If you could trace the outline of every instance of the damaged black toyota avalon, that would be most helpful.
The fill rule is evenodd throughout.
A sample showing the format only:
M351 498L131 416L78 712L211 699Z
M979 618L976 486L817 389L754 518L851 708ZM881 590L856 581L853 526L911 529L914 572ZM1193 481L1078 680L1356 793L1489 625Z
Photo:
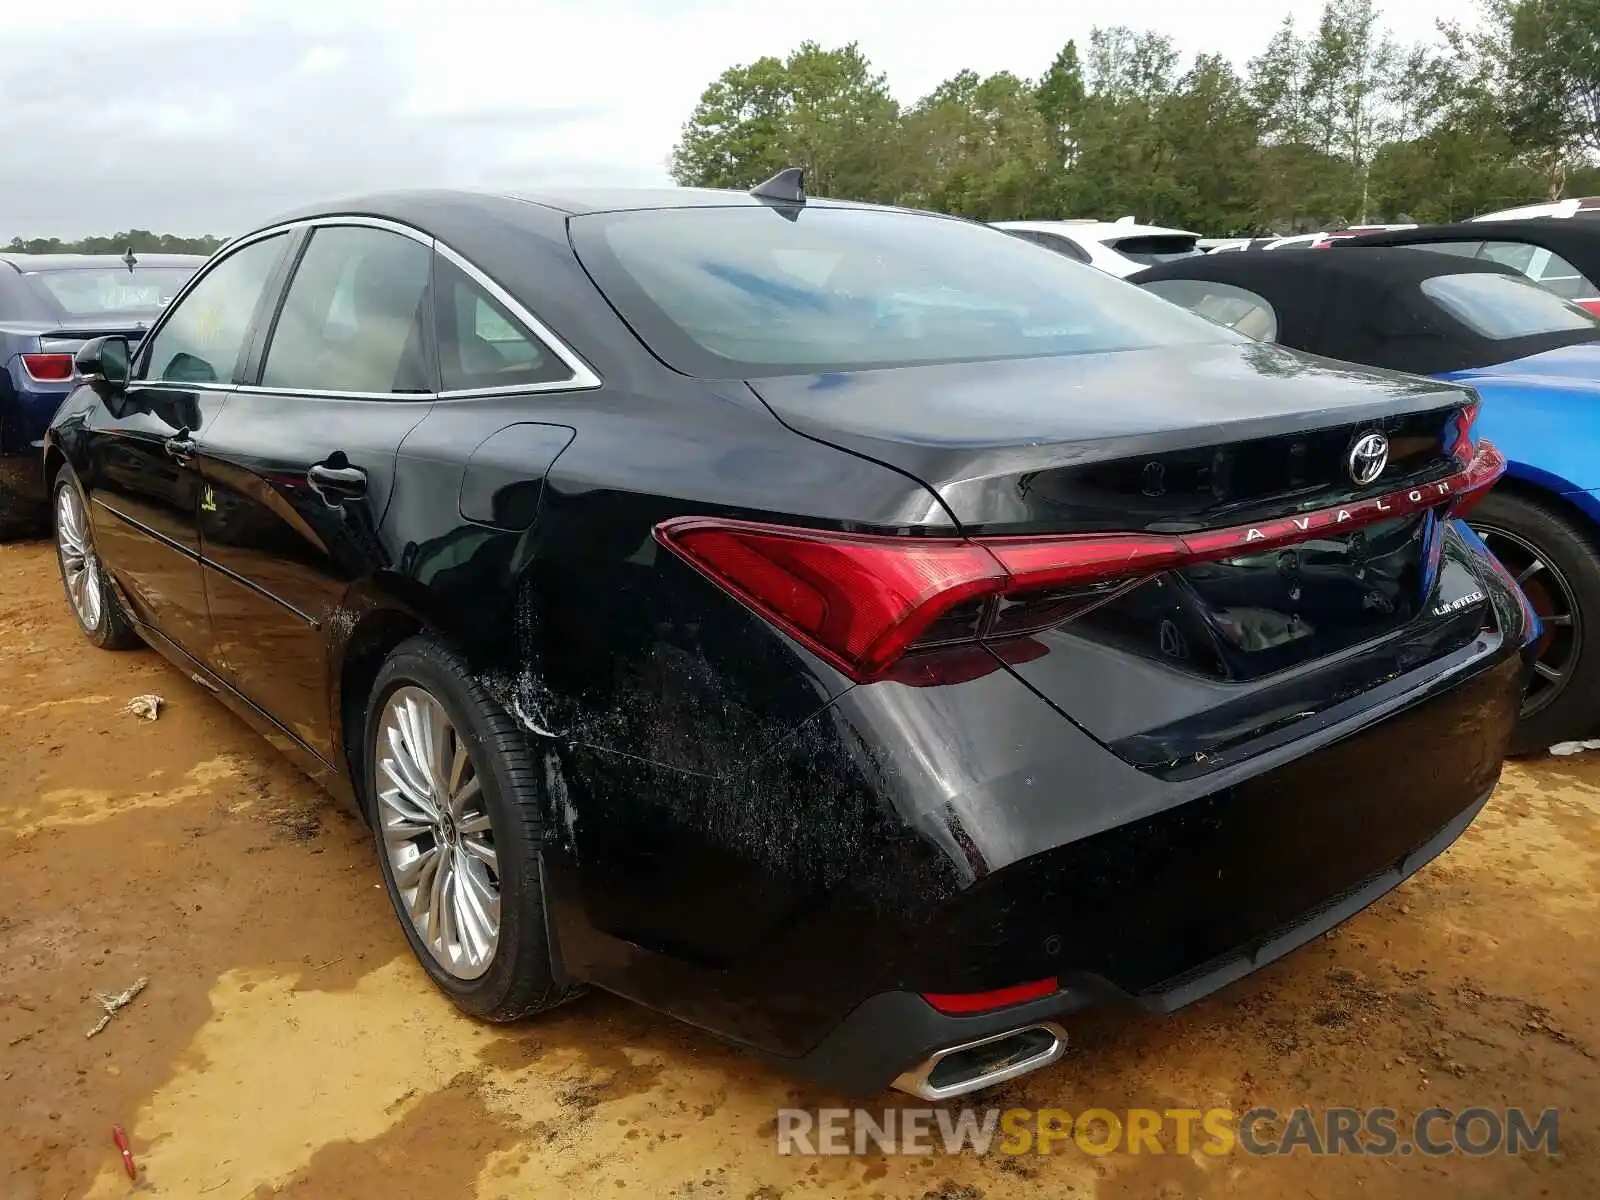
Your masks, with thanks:
M1256 342L1005 233L944 216L808 199L790 172L749 193L671 190L513 197L434 192L387 195L306 210L235 240L199 273L133 353L116 337L90 343L46 444L60 563L71 610L97 646L153 645L364 813L398 922L430 976L469 1014L502 1021L550 1008L586 982L654 1006L839 1088L955 1095L1053 1062L1072 1014L1106 1001L1166 1012L1247 973L1354 914L1450 844L1486 802L1515 718L1536 622L1517 588L1459 518L1501 472L1502 457L1473 434L1476 396L1458 386L1339 365Z

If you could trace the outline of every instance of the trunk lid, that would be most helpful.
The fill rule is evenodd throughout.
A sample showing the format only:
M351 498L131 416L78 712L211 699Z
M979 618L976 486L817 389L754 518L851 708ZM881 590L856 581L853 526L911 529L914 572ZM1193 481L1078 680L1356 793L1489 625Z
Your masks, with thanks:
M758 380L751 385L782 421L810 437L898 468L929 487L965 536L996 540L1110 533L1180 535L1196 546L1210 538L1224 550L1172 568L1006 599L981 628L987 646L1012 671L1119 755L1151 770L1214 759L1359 695L1418 665L1462 651L1482 630L1486 603L1465 551L1450 549L1440 511L1463 464L1453 453L1477 397L1464 387L1336 364L1261 345L1214 345L1093 356ZM1388 442L1387 462L1369 478L1356 450L1375 434Z

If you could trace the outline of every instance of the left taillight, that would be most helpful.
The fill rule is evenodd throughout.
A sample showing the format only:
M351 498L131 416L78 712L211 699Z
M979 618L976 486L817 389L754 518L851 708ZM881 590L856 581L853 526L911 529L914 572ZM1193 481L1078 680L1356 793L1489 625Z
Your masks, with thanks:
M1600 297L1595 298L1577 300L1578 305L1593 314L1600 316Z
M74 373L74 359L71 354L55 353L40 353L20 355L25 370L29 377L38 382L64 382L70 380Z

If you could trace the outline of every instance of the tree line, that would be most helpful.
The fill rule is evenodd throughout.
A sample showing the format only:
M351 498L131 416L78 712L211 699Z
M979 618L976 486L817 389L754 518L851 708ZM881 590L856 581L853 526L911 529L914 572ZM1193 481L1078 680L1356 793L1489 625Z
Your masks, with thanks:
M171 234L156 234L150 231L136 229L108 235L93 236L67 241L55 237L26 239L13 236L6 248L8 252L22 254L52 254L69 253L122 255L130 249L137 255L143 253L166 253L211 255L226 239L212 235L186 236Z
M985 220L1127 215L1219 236L1299 232L1381 221L1443 222L1523 203L1600 191L1600 0L1485 0L1475 24L1442 22L1432 42L1401 46L1387 29L1373 0L1328 0L1315 27L1302 29L1288 16L1242 73L1220 54L1185 57L1163 32L1097 26L1083 48L1069 40L1038 79L962 71L911 105L902 105L854 42L831 50L807 41L788 54L729 68L703 92L671 154L670 173L682 185L747 188L786 166L804 166L813 194L928 208Z

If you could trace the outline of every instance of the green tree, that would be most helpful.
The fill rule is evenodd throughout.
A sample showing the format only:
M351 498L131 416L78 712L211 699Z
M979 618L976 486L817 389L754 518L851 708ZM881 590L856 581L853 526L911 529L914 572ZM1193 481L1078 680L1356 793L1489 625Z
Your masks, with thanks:
M808 40L782 60L770 56L726 71L702 95L673 152L671 172L679 184L747 189L785 167L798 166L806 169L809 191L866 199L887 199L896 189L894 179L885 179L884 163L893 157L899 113L883 75L874 71L855 43L829 51Z

